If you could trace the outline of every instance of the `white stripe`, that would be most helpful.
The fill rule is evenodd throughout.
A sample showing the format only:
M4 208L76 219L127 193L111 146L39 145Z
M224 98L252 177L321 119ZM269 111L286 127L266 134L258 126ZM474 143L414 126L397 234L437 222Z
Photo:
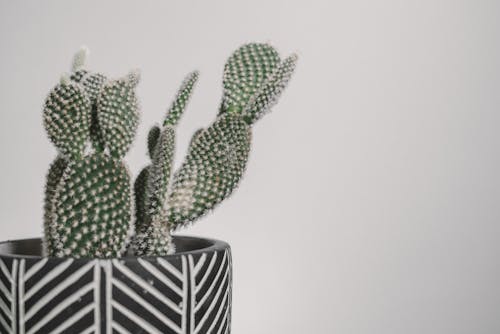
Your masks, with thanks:
M112 326L114 330L115 330L121 334L132 334L118 323L114 322Z
M17 299L22 302L20 303L18 313L19 311L19 332L24 334L25 330L25 321L24 317L25 309L24 297L25 283L24 275L25 271L25 261L23 258L20 262L19 268L18 285L19 283L18 290L18 297Z
M82 297L90 291L91 291L93 287L92 283L90 283L85 286L69 297L65 299L62 303L60 303L48 313L33 326L27 333L29 334L35 332L46 324L72 304ZM87 306L83 309L85 310L88 308L94 308L93 302ZM61 326L69 321L74 317L71 317L64 322ZM26 317L27 321L32 315Z
M3 260L0 260L0 267L3 273L7 278L8 280L12 282L12 278L11 274L7 268Z
M183 278L182 273L179 272L175 267L165 260L161 258L158 258L157 260L159 264L174 275L180 280L184 279Z
M26 281L28 280L36 273L47 263L48 259L49 258L44 258L44 259L38 262L29 269L24 276L24 280Z
M140 318L135 314L114 301L112 301L112 306L122 313L128 318L133 321L140 327L146 329L149 333L156 334L162 334L158 329L149 324L141 318Z
M229 293L229 289L226 289L221 305L220 305L215 317L210 327L207 332L208 333L212 333L213 328L214 328L217 323L222 312L222 311L226 305L226 301ZM221 322L221 327L220 325L221 329L223 326L222 327L223 322ZM227 312L227 307L226 310Z
M191 289L191 293L190 314L190 330L191 334L194 332L195 322L195 313L194 309L195 305L195 295L194 291L195 283L195 278L193 274L194 262L192 255L188 255L189 270L191 274L190 277L191 282L190 283Z
M198 324L195 330L195 334L197 334L209 316L211 312L218 300L228 276L229 268L227 268L227 269L222 282L212 302L209 307L205 312L204 316L203 317Z
M118 280L113 279L113 283L117 288L121 289L124 293L132 298L136 302L145 308L149 312L177 333L181 334L182 330L171 320L163 315L160 311L156 309L154 305L153 305L148 302L134 291Z
M224 327L224 323L226 323L229 312L230 305L229 304L225 311L225 313L222 320L221 325L219 328L219 329L216 334L221 334L221 332ZM227 321L226 328L227 326L228 328L229 324Z
M216 284L222 272L222 270L226 262L226 252L220 265L217 273L215 278L203 297L201 299L196 306L195 311L196 311L203 305L210 294L215 287ZM229 266L226 267L229 268Z
M203 287L206 281L212 270L217 258L217 252L214 252L210 263L208 268L198 286L196 286L195 293L198 293Z
M88 328L82 332L78 333L81 334L88 334L93 333L96 328L97 327L99 326L92 325L92 326Z
M150 293L161 301L168 306L177 313L181 314L182 311L180 310L179 306L174 303L167 297L155 288L148 283L147 283L129 269L121 264L118 260L113 260L113 264L128 278L133 281L140 286L145 290Z
M72 284L78 281L82 276L88 272L95 263L95 260L87 264L73 273L67 278L56 286L56 287L52 289L45 295L36 302L29 310L25 315L26 321L32 317L38 311L50 301Z
M205 262L206 260L206 253L203 253L198 262L195 266L194 271L195 276L197 276L198 273L201 268Z
M11 329L10 325L9 327L8 325L1 314L0 315L0 323L8 333L14 333Z
M112 266L111 261L107 260L109 261L103 261L105 267L106 279L106 330L106 334L108 333L112 333L112 331L111 326L113 317L112 316L112 308L111 304L112 296L112 285L111 281L112 277Z
M0 281L0 290L5 297L10 301L12 301L12 297L11 294L5 286L1 280Z
M142 259L138 258L138 261L143 267L157 278L180 296L182 296L182 290L174 283L167 277L151 264L148 262Z
M100 314L100 283L101 279L100 275L101 273L99 261L96 261L94 268L93 286L94 292L94 323L97 324L95 329L95 334L100 334L100 321L101 323Z
M45 275L43 279L42 279L30 289L26 292L25 296L25 300L27 300L37 292L46 284L52 280L67 269L72 263L73 262L72 258L62 262L62 263Z
M182 311L183 309L182 316L182 329L185 333L186 330L187 320L187 314L188 310L187 310L188 288L187 266L187 263L186 256L181 256L182 266L183 278L182 282L183 286L183 304Z
M69 327L78 321L89 313L92 312L93 305L89 303L89 305L82 309L76 313L71 317L65 321L54 330L50 333L53 334L57 334L62 332Z
M7 306L3 300L3 299L0 298L0 308L5 314L8 318L5 319L11 320L12 318L11 311Z
M12 319L17 319L17 303L18 303L22 304L18 306L24 305L24 299L18 298L16 298L18 292L17 289L17 278L18 260L13 260L12 269L11 291L13 302L11 303L12 311ZM12 329L13 333L17 333L17 321L13 321L12 324ZM20 332L19 334L25 334L21 332Z

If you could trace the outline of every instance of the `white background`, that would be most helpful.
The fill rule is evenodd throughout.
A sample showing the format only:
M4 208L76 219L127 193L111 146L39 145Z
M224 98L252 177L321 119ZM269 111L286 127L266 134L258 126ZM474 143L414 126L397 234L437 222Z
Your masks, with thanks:
M223 63L232 51L246 41L269 41L285 56L296 51L301 57L295 77L273 112L254 126L253 150L245 178L232 198L184 233L219 238L231 243L234 259L233 332L237 334L372 333L500 333L500 130L500 3L496 1L223 1L0 1L0 9L0 205L1 239L41 236L42 226L42 198L45 173L56 152L42 129L41 110L45 96L63 72L68 71L73 52L85 43L91 50L90 67L117 77L136 67L143 69L139 92L142 104L142 120L136 143L125 159L135 174L146 162L146 132L153 123L160 121L184 75L195 68L201 70L201 78L178 132L178 159L183 158L192 131L213 121L220 101Z

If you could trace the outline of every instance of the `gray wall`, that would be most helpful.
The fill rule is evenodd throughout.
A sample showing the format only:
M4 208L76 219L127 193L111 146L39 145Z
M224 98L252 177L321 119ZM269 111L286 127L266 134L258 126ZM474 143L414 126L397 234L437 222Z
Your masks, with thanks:
M285 55L297 51L301 57L296 76L273 113L254 126L253 151L246 176L234 197L184 233L226 239L233 247L235 268L233 329L236 334L271 333L500 333L500 224L500 131L500 3L496 1L216 1L1 1L0 10L0 186L1 239L41 236L42 196L45 173L55 153L41 126L41 106L48 91L69 68L72 53L83 43L91 49L90 67L118 76L135 67L143 69L139 92L142 103L142 120L136 143L126 159L135 174L145 163L147 127L160 119L185 73L197 68L203 75L179 130L178 159L184 155L192 131L212 121L221 97L221 72L227 55L246 41L270 41Z

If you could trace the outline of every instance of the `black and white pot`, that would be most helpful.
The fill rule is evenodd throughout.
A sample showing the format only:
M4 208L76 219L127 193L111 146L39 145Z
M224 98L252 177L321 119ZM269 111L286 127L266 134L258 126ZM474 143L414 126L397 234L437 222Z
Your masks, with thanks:
M123 333L178 333L187 334L230 333L232 269L230 246L222 241L190 237L173 237L177 250L176 254L163 257L108 259L104 260L92 259L51 258L41 256L42 245L40 238L0 242L0 333L91 333L100 334Z

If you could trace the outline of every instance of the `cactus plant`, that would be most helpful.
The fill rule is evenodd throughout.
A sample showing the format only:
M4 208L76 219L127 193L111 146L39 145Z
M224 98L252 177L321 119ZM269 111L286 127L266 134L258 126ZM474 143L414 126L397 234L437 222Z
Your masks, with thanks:
M198 77L198 72L191 72L183 82L161 125L155 125L150 129L147 140L147 148L151 162L140 171L132 188L127 166L121 161L132 143L138 124L138 105L135 88L139 80L139 72L133 71L123 79L111 80L102 74L90 72L85 65L88 51L84 48L75 55L71 74L64 76L46 99L44 110L44 124L49 137L59 151L47 175L44 223L44 242L47 253L53 256L92 257L106 258L123 256L131 241L133 253L138 256L161 256L175 251L170 235L172 231L193 222L214 208L235 190L245 170L250 150L253 124L269 111L286 86L294 70L297 59L295 54L281 61L276 49L267 44L251 43L243 46L232 54L224 68L222 100L216 120L206 128L200 129L193 134L186 157L178 170L172 174L175 145L176 127L185 109ZM135 203L135 218L132 214Z
M60 153L52 165L47 178L45 213L45 246L48 254L54 256L91 257L117 257L123 255L127 249L128 241L133 234L132 215L132 193L130 185L130 175L125 164L120 160L130 145L138 125L138 102L134 91L139 79L138 73L134 71L125 77L117 80L109 80L100 74L95 74L83 69L87 52L83 50L76 54L73 64L73 74L63 76L60 83L52 90L45 102L44 111L44 125L50 138ZM88 152L88 142L93 142L93 151Z

